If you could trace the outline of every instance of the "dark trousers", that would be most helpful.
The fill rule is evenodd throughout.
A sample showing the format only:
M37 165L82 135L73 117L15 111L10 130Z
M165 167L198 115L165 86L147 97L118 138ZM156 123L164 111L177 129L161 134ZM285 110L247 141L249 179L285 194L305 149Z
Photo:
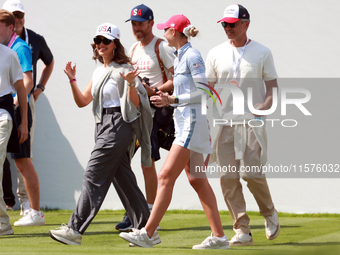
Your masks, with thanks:
M6 156L6 158L3 167L3 180L2 182L4 197L5 204L11 207L13 207L15 204L15 195L13 194L12 187L12 181L11 177L10 164L7 158Z
M77 204L76 208L69 221L68 226L82 234L83 234L99 210L109 189L111 182L118 192L124 194L121 198L123 204L134 227L139 229L145 226L149 216L149 210L144 196L140 190L137 184L136 178L130 166L131 160L129 156L129 149L132 143L133 132L130 124L123 121L120 111L116 111L110 114L104 114L102 123L96 125L96 142L86 169L83 179L83 189Z

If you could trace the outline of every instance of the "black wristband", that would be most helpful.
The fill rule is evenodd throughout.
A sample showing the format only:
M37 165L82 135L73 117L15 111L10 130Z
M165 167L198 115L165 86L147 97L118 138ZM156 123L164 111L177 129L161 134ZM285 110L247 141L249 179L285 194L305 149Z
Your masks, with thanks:
M176 96L174 100L174 103L177 104L179 103L179 98Z
M42 91L42 93L45 89L45 87L39 84L38 83L37 88L40 88Z
M155 93L156 95L159 90L156 86L155 91Z

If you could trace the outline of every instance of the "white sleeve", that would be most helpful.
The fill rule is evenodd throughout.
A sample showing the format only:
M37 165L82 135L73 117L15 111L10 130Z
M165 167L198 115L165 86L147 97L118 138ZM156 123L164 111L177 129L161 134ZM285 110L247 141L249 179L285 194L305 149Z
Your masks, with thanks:
M217 82L217 76L214 65L215 65L214 62L215 61L213 57L213 52L211 49L208 53L207 58L205 63L206 69L205 73L206 73L207 80L210 82Z
M193 76L192 77L194 82L197 89L196 91L189 94L185 94L179 95L178 94L179 104L186 103L197 103L201 102L202 96L203 95L204 96L209 95L204 91L209 89L208 88L206 85L208 85L208 84L205 73L200 73Z

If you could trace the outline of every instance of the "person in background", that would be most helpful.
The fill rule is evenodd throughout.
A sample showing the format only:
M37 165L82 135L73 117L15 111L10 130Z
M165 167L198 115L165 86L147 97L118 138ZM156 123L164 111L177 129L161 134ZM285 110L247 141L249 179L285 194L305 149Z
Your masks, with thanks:
M236 234L230 241L230 246L239 246L254 245L249 224L250 220L246 212L246 205L242 190L240 177L247 182L247 186L253 195L260 209L260 213L265 219L265 231L267 239L272 240L279 236L280 229L278 214L274 206L266 179L261 166L266 164L267 140L265 125L257 126L244 125L244 120L255 120L260 123L266 118L259 115L255 115L246 107L244 115L233 115L233 101L230 95L225 107L220 114L225 119L232 120L233 125L217 126L212 133L214 154L211 155L210 162L217 161L217 165L232 167L238 170L234 172L220 172L220 182L224 198L234 222L233 228ZM253 107L260 112L271 108L273 95L278 87L277 76L272 55L269 49L248 37L247 32L250 22L250 16L246 8L238 4L227 6L224 12L224 16L220 21L229 40L217 46L209 51L206 63L206 74L210 86L217 84L224 84L237 87L243 91L245 102L248 102L248 88L253 88ZM241 164L245 166L258 166L259 172L239 172Z
M19 143L23 143L28 137L27 122L27 107L26 91L23 82L23 75L18 58L15 52L3 45L4 41L3 29L6 24L2 22L0 17L0 54L2 61L0 61L0 138L0 178L2 178L2 167L6 156L6 152L15 152L20 151ZM10 223L10 219L6 212L5 203L2 194L3 194L1 185L0 188L0 236L7 235L12 235L14 232ZM16 91L19 103L19 108L21 112L21 124L17 129L13 122L14 117L13 98L12 94Z
M135 7L131 10L131 17L126 22L131 21L132 30L135 37L138 42L133 44L129 51L129 55L136 68L137 66L140 72L139 76L149 81L149 86L147 83L143 82L149 97L155 95L158 90L165 92L171 90L173 86L172 80L174 56L174 49L168 46L165 41L155 36L152 31L154 23L154 18L153 11L147 6L142 4ZM150 136L152 148L152 163L151 167L142 166L144 178L146 197L150 212L153 206L157 191L158 182L157 181L157 174L155 166L155 162L160 159L160 142L157 132L160 127L156 120L156 111L162 111L162 108L157 109L151 108L153 116L153 128ZM126 214L123 221L116 225L116 229L122 231L126 231L133 227L129 218ZM156 52L158 47L158 54Z
M43 91L44 91L54 67L54 58L43 36L40 35L31 30L24 27L25 23L25 11L22 3L18 0L8 0L3 4L3 8L13 13L15 17L15 26L14 30L18 36L30 46L32 53L33 79L33 87L31 91L29 101L32 117L32 126L30 130L31 144L31 148L33 148L33 144L35 125L36 120L35 113L35 102ZM10 166L8 160L6 159L4 167L4 178L3 185L5 186L4 191L5 201L9 208L13 207L15 203L15 198L12 189ZM19 215L23 215L30 210L30 204L25 187L25 185L20 171L18 171L18 181L17 194L19 199L21 211ZM39 59L42 60L43 64L42 70L40 76L39 82L37 84L37 63ZM33 159L32 149L31 151L31 159Z
M31 201L31 208L27 214L14 223L14 226L36 226L45 225L45 220L44 215L40 210L40 192L39 179L30 157L31 151L30 133L25 142L20 145L20 153L12 153L11 156L14 160L17 167L23 176L26 189L28 193L29 200ZM24 85L29 99L29 94L33 86L32 73L32 58L31 51L27 43L18 37L14 31L15 21L14 15L9 11L2 9L0 12L0 21L6 24L4 28L4 44L8 47L12 49L17 53L24 76ZM30 131L32 120L30 108L28 103L27 108L27 117L28 131ZM15 110L16 126L20 125L21 117L21 112L18 107ZM14 99L14 104L18 106L17 96Z

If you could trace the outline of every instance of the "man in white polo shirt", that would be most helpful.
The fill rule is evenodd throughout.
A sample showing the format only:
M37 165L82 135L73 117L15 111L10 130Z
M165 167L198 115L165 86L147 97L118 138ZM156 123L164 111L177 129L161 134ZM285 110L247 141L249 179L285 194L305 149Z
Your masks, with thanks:
M233 115L233 104L235 99L230 93L228 99L224 102L223 109L219 110L215 109L220 117L229 121L225 126L212 127L213 146L214 154L212 154L210 162L216 161L219 166L237 169L237 171L224 172L220 174L220 182L224 198L234 222L233 228L236 234L230 241L230 246L254 245L249 224L250 220L246 212L246 205L242 190L240 178L245 180L259 207L261 215L265 218L265 227L266 235L269 240L275 239L279 235L280 229L277 212L274 206L265 176L262 172L262 165L266 164L267 141L265 125L259 126L244 124L249 122L256 123L262 123L265 117L260 115L254 115L246 103L243 115ZM278 87L277 76L272 55L268 48L248 38L246 33L250 22L250 16L247 10L241 5L237 4L226 7L223 17L220 21L229 40L213 48L208 54L206 65L206 75L211 86L223 84L236 87L243 92L245 102L248 102L248 88L252 88L252 100L254 109L261 110L266 110L271 108L273 95ZM241 166L257 166L260 172L241 172ZM217 90L222 93L223 89Z

